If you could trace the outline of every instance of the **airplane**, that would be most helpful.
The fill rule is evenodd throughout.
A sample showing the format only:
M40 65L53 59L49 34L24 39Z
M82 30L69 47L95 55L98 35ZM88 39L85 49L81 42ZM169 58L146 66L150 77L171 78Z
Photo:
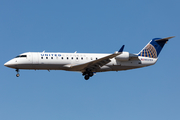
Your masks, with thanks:
M168 40L174 37L173 35L172 37L162 38L155 38L150 41L138 54L133 54L128 52L124 52L124 45L117 51L111 54L105 54L83 53L76 53L78 52L70 53L63 53L59 52L55 53L49 52L42 51L44 52L29 52L23 53L10 60L3 65L7 67L16 69L17 74L15 75L18 77L20 76L19 71L19 69L24 69L45 70L59 70L72 71L81 72L84 77L85 80L87 80L95 74L99 72L116 71L126 70L145 67L148 66L153 65L157 62L158 58L158 56L160 53L163 47Z

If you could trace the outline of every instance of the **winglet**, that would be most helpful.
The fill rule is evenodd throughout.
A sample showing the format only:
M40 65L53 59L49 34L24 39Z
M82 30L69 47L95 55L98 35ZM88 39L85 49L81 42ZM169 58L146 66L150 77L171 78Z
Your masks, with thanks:
M124 46L126 45L123 45L118 52L123 52Z

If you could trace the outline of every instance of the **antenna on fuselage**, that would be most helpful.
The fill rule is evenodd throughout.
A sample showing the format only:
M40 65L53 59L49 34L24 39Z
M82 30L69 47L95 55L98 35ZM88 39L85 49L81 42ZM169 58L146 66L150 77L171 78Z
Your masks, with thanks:
M73 52L76 53L77 53L77 51Z
M44 49L43 54L45 51Z

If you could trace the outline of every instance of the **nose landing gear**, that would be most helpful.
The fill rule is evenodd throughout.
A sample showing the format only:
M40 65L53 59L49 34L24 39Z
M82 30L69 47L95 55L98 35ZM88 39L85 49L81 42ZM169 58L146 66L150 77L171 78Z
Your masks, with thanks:
M16 77L19 77L20 75L19 73L19 69L16 69L17 75L16 73Z

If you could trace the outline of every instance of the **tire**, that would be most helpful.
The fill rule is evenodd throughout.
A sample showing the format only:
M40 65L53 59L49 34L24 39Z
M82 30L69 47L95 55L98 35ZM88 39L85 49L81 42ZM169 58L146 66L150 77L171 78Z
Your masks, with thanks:
M21 74L16 74L16 77L19 77L20 75Z
M89 75L91 78L93 76L93 72L89 72L88 76Z
M89 79L89 75L85 75L84 79L87 80Z

